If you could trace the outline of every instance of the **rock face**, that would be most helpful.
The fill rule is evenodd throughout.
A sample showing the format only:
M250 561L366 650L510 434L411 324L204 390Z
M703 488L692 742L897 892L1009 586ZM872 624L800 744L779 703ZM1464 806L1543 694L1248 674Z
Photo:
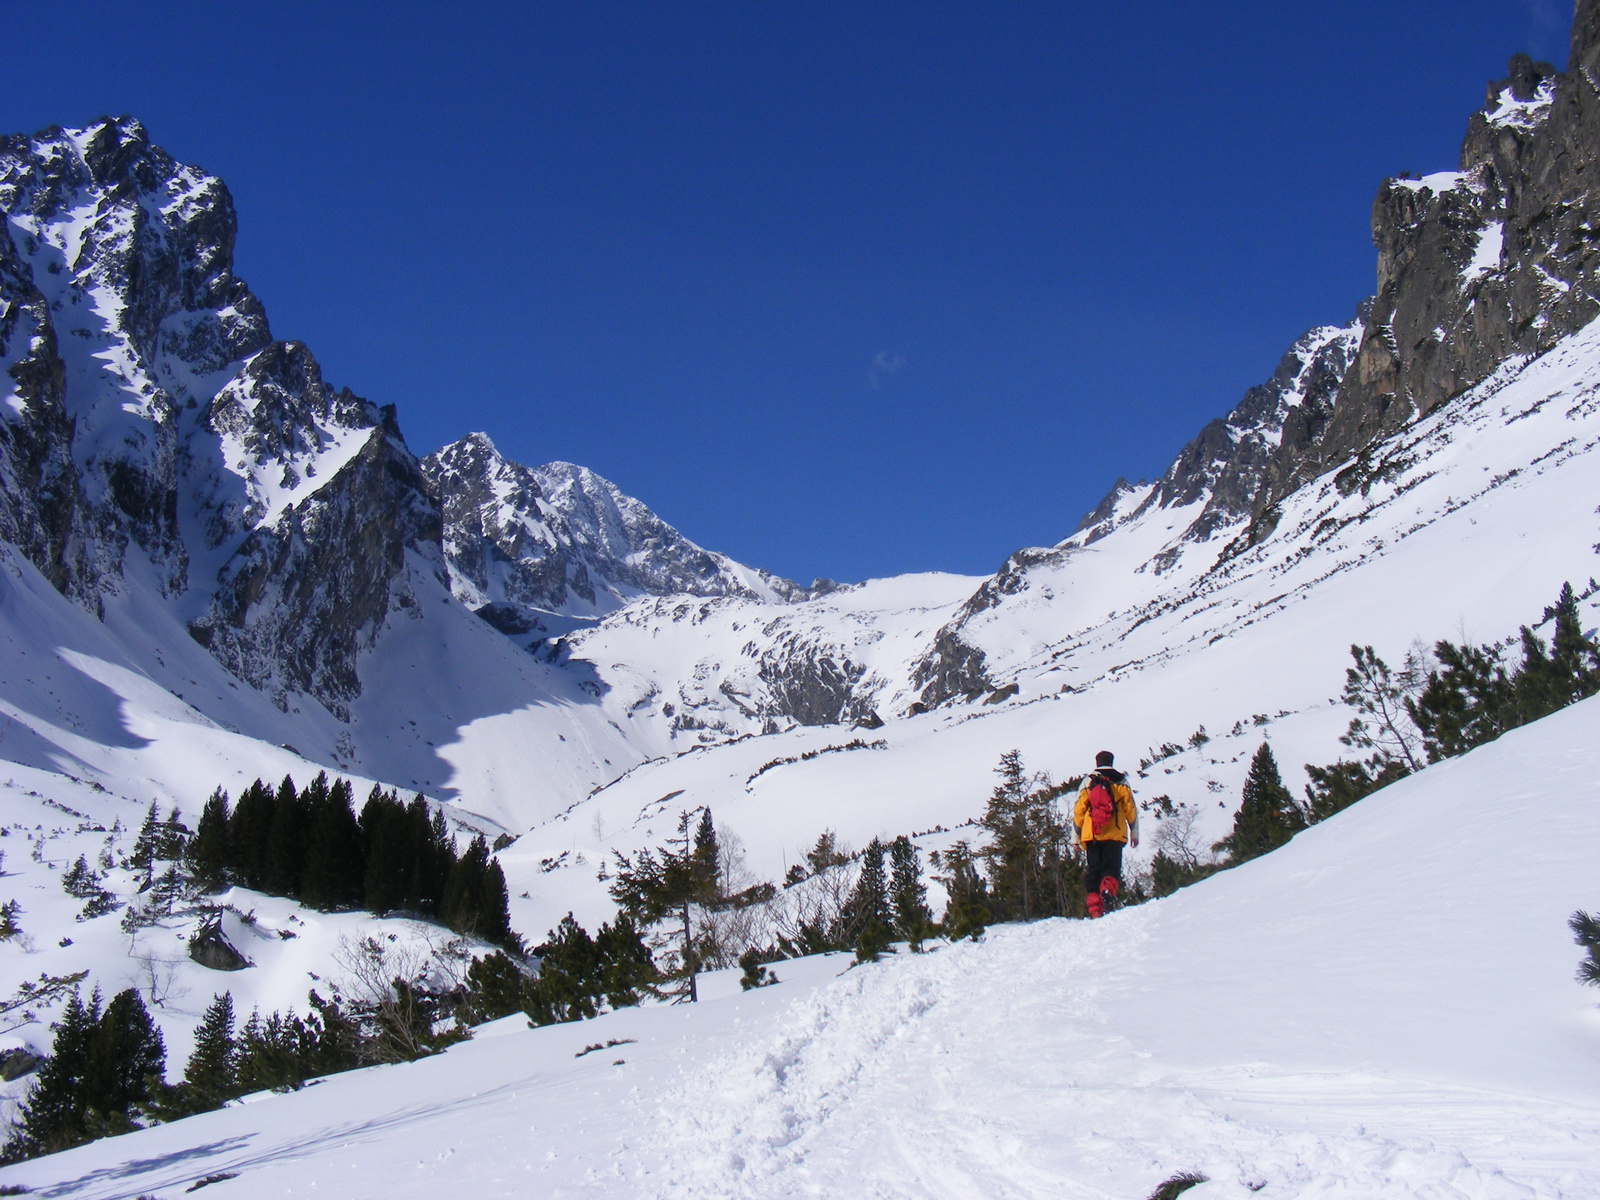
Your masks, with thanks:
M0 409L5 432L6 531L55 585L93 608L98 591L114 588L130 541L147 553L169 592L187 587L187 555L178 525L180 413L210 397L210 383L271 340L262 307L230 270L236 222L230 196L219 180L178 163L150 144L139 122L123 120L0 140L0 202L10 234L0 252L0 286L7 309L0 323L3 356L13 389Z
M1359 353L1342 384L1330 426L1275 482L1275 496L1346 461L1380 438L1488 377L1500 364L1538 355L1600 314L1600 53L1600 0L1578 0L1567 73L1519 55L1510 60L1507 79L1489 84L1484 108L1471 117L1456 172L1384 182L1373 205L1372 229L1378 252L1377 291Z
M193 635L238 676L283 700L290 690L313 696L341 717L360 689L355 656L393 607L407 604L408 560L443 577L440 511L389 410L328 387L304 345L273 341L261 304L231 271L236 222L231 198L220 180L177 162L151 143L139 122L126 118L0 141L0 202L10 235L0 241L0 351L10 388L0 399L0 538L13 542L60 591L97 612L121 587L132 548L148 559L167 598L189 595Z
M1572 32L1571 67L1564 75L1521 54L1510 59L1507 78L1489 84L1484 108L1470 117L1457 171L1384 181L1371 211L1378 289L1347 326L1312 329L1291 347L1271 379L1250 391L1228 416L1210 423L1180 453L1137 512L1122 512L1125 521L1150 509L1204 505L1185 531L1186 540L1203 541L1243 520L1270 523L1272 506L1302 484L1350 462L1370 446L1492 374L1500 365L1537 356L1600 312L1600 2L1579 0ZM1118 498L1130 486L1121 480L1078 528L1091 542L1111 531Z
M339 717L348 717L348 704L361 694L356 655L374 638L390 610L414 607L406 555L444 581L440 512L418 462L404 445L392 407L380 409L347 391L328 389L313 358L299 343L275 343L253 358L207 407L201 422L226 455L250 465L243 487L221 487L202 504L208 545L239 545L218 573L216 592L190 633L240 678L283 699L290 689L315 696Z
M1292 461L1320 439L1331 418L1341 381L1355 356L1366 326L1366 306L1344 327L1318 327L1301 336L1285 355L1270 380L1250 389L1227 417L1210 422L1179 454L1144 503L1152 507L1186 507L1203 501L1203 507L1185 532L1187 540L1207 541L1217 530L1253 513L1259 496L1273 487L1287 461ZM1110 531L1105 516L1115 505L1116 489L1078 528L1091 530L1090 542Z
M443 507L445 552L454 594L507 633L549 630L552 616L600 617L641 595L739 596L777 601L804 599L809 590L695 545L642 504L586 468L558 462L531 468L504 458L485 434L475 433L428 456L422 465Z
M188 951L192 960L212 970L231 972L245 969L254 965L229 942L218 922L212 921L198 930L188 943Z

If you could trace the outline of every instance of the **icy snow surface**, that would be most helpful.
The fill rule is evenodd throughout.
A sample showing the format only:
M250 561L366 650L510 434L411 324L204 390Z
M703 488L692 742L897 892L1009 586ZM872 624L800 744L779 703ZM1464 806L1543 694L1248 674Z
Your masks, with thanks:
M334 1077L309 1087L6 1169L0 1179L52 1197L174 1196L207 1174L237 1172L216 1197L628 1196L1141 1197L1175 1171L1198 1170L1211 1178L1190 1197L1574 1197L1600 1194L1600 994L1578 985L1566 914L1597 901L1600 836L1600 700L1590 700L1385 790L1267 856L1159 902L1093 923L1057 921L993 929L984 940L849 969L846 955L777 964L779 986L741 995L729 973L709 979L701 1005L627 1010L587 1022L529 1031L511 1017L437 1059Z

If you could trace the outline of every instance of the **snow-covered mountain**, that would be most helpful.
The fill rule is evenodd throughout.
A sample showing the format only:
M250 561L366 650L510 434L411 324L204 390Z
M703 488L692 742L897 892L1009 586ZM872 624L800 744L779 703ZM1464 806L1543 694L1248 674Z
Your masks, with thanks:
M1568 73L1518 57L1470 121L1457 170L1382 184L1373 211L1378 286L1348 324L1311 329L1227 415L1208 424L1155 482L1122 481L1055 546L1016 550L989 579L930 574L803 588L699 547L603 479L568 463L525 468L477 433L418 461L393 412L326 383L306 346L273 338L261 306L232 272L233 209L222 182L166 156L129 118L0 143L0 359L0 747L6 866L31 941L0 944L0 984L85 968L110 989L138 973L113 916L76 921L56 882L66 863L159 801L193 816L213 787L321 770L427 793L467 829L517 837L501 853L517 928L536 938L570 911L591 928L611 915L603 862L664 840L678 810L707 805L755 879L778 880L825 828L852 844L907 833L926 851L969 835L1005 750L1062 780L1109 746L1131 770L1155 837L1176 812L1202 849L1228 830L1249 756L1267 739L1296 789L1303 764L1334 760L1349 712L1334 701L1354 642L1397 662L1416 641L1501 639L1537 617L1567 579L1579 586L1584 626L1600 624L1600 457L1600 190L1600 1L1581 0ZM750 1195L793 1192L805 1163L782 1148L818 1146L819 1188L840 1192L851 1150L829 1134L830 1062L882 1100L899 1028L951 1045L957 1032L923 1013L993 1009L975 969L1054 987L1029 961L1090 972L1116 1004L1066 1008L1110 1030L1140 1081L1119 1113L1175 1105L1189 1141L1229 1145L1218 1122L1302 1085L1322 1110L1340 1098L1290 1071L1251 1091L1238 1072L1267 1059L1348 1074L1420 1034L1398 1018L1376 1042L1337 1012L1426 1013L1453 1002L1423 949L1393 955L1403 1005L1377 1005L1337 920L1392 933L1392 904L1339 892L1403 874L1409 894L1440 897L1432 927L1458 939L1505 813L1464 772L1510 773L1519 805L1562 805L1582 783L1537 790L1547 763L1586 779L1597 711L1591 702L1395 791L1396 824L1376 797L1272 857L1096 932L1026 931L835 985L830 961L791 966L797 990L743 1000L754 1030L706 1075L678 1076L671 1049L645 1049L647 1091L710 1096L612 1160L549 1115L544 1079L592 1092L591 1059L554 1071L591 1030L508 1035L405 1070L454 1096L447 1106L391 1081L344 1078L288 1101L258 1157L235 1147L249 1118L228 1112L84 1151L14 1177L90 1196L174 1186L205 1170L323 1171L329 1113L357 1111L380 1154L393 1128L444 1143L467 1136L452 1115L526 1089L542 1114L480 1129L486 1172L520 1154L527 1121L573 1152L572 1186L610 1187L609 1168L654 1172L640 1189L708 1195L731 1170ZM1556 1103L1600 1101L1564 1074L1561 1089L1506 1108L1473 1091L1471 1122L1515 1109L1517 1153L1427 1161L1408 1180L1488 1196L1500 1170L1536 1195L1594 1191L1589 1167L1562 1166L1540 1120L1580 1147L1593 1128ZM1600 846L1582 814L1559 809L1564 866L1552 893L1495 925L1494 968L1523 981L1542 1021L1584 1020L1551 975L1563 912L1597 902L1577 865ZM1321 1132L1303 1161L1281 1108L1248 1144L1285 1195L1329 1163L1350 1194L1381 1194L1384 1156L1411 1156L1438 1107L1354 1106L1403 1133ZM1241 1002L1238 986L1209 974L1233 920L1266 932L1243 980L1290 1003L1312 963L1338 962L1326 1010L1265 1040L1226 1039L1202 1062L1161 1021L1203 1046L1217 1031L1198 1016ZM262 948L240 995L286 1005L327 970L336 935L372 925L244 897L259 908ZM726 1025L656 1010L607 1018L615 1032L709 1055ZM1169 1004L1126 1026L1113 937L1158 947L1136 970ZM1129 1195L1176 1161L1153 1124L1104 1175ZM999 1195L1055 1185L1048 1172L1018 1183L964 1141L949 1170ZM1441 1089L1445 1050L1371 1087ZM1472 799L1473 838L1429 845L1459 795ZM186 1047L198 1007L175 1002L157 1014L174 1048ZM1436 1043L1487 1037L1484 1012L1466 1005ZM1487 1051L1462 1087L1505 1089L1511 1076ZM187 959L175 969L202 1004L218 982ZM1093 1145L1058 1168L1064 1180L1094 1173ZM1083 1060L1083 1044L1048 1041L1047 1063ZM1287 950L1291 928L1319 931L1305 959ZM741 1162L695 1157L711 1138L733 1146ZM1590 1052L1536 1038L1540 1062ZM1026 1018L1008 990L992 1032ZM1298 1058L1284 1048L1303 1036L1335 1048ZM44 1047L37 1021L3 1043ZM726 1104L708 1087L720 1077L744 1081ZM605 1125L594 1109L571 1103L573 1122ZM968 1079L1000 1041L973 1048ZM940 1194L922 1175L902 1192Z
M695 545L645 506L588 469L559 461L532 468L504 459L486 434L474 433L427 456L422 467L440 498L444 519L444 546L454 595L509 636L534 634L539 639L577 629L641 596L741 596L765 602L785 602L809 596L809 590ZM817 581L812 590L826 590L827 581Z

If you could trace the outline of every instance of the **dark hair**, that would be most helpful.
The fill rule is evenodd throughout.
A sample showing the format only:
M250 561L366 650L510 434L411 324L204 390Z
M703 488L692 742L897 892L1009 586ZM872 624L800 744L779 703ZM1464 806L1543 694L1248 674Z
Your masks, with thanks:
M1106 750L1099 751L1095 758L1095 765L1097 769L1113 767L1114 761L1114 754Z

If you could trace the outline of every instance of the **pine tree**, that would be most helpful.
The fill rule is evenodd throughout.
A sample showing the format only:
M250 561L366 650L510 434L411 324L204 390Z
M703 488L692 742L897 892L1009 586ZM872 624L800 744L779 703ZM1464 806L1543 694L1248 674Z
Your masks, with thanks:
M487 869L488 850L486 841L481 834L474 838L467 851L457 862L451 872L441 905L440 918L448 927L465 934L478 935L483 920L484 876Z
M508 944L511 938L508 891L502 869L499 862L491 859L482 874L479 907L480 913L478 935L487 941L497 944Z
M458 857L455 839L442 811L435 809L432 815L427 842L427 859L429 866L425 898L431 912L439 911L450 874L454 868Z
M532 1023L542 1025L591 1018L598 1014L597 1002L601 964L599 951L591 937L569 913L534 952L539 961L539 973L528 987L527 1010Z
M85 855L80 855L74 864L62 877L61 881L63 889L67 894L79 899L87 899L101 892L100 877L89 864Z
M1532 721L1600 691L1600 646L1583 635L1578 601L1570 583L1565 583L1555 605L1546 607L1540 625L1554 621L1553 640L1548 652L1544 643L1525 625L1521 630L1524 658L1515 678L1516 706L1520 724Z
M720 849L710 807L703 808L695 836L692 855L696 869L706 882L706 889L712 903L723 897L719 879L720 867Z
M363 874L363 903L367 910L379 915L399 908L405 902L409 872L409 857L406 846L404 809L396 796L374 785L359 817L359 827L365 852L365 868Z
M230 873L234 881L252 890L262 890L267 872L267 848L276 806L273 790L258 778L242 792L229 818L227 841L230 859Z
M996 771L1001 778L991 794L981 823L989 836L978 856L988 865L989 903L993 918L1030 920L1042 916L1065 915L1070 899L1070 838L1054 804L1060 790L1051 786L1047 777L1028 778L1019 750L1004 752Z
M1375 755L1365 762L1340 761L1321 768L1307 763L1305 769L1310 781L1306 788L1307 803L1304 810L1307 822L1317 824L1366 796L1407 775L1409 771L1401 760Z
M235 1015L231 992L216 995L205 1012L195 1034L195 1047L187 1063L182 1083L178 1087L178 1108L185 1113L195 1113L218 1108L237 1095L237 1066L238 1052L234 1036Z
M933 925L932 915L926 904L926 888L922 881L917 849L908 837L901 835L890 846L891 870L890 890L894 929L898 936L910 943L914 950L920 949L921 941L931 932Z
M884 868L885 847L876 836L862 853L861 866L853 889L839 917L839 925L833 936L839 943L856 947L859 961L872 961L889 943L892 926Z
M192 833L180 818L177 808L173 807L159 830L156 857L163 861L176 864L183 860Z
M689 829L693 813L686 810L679 813L679 836L654 853L649 848L630 858L617 852L618 869L609 891L625 915L642 927L649 927L671 915L681 921L679 966L673 977L685 980L684 1000L697 1001L698 957L693 934L692 908L715 900L716 877L694 853L695 840Z
M1586 951L1586 958L1581 961L1577 974L1578 981L1600 987L1600 919L1580 909L1569 918L1569 927L1573 933L1575 942Z
M51 1054L38 1072L36 1083L21 1106L19 1117L2 1155L7 1162L55 1152L88 1141L84 1088L91 1046L100 1016L101 997L96 989L87 1005L75 989L64 1005L60 1018L52 1027L54 1035Z
M944 936L954 941L965 937L975 939L980 938L991 918L990 899L986 883L979 872L969 845L963 840L955 843L941 858L947 874L937 877L945 886L949 899L941 925Z
M602 925L595 941L601 964L600 991L612 1009L637 1005L646 995L655 995L661 976L641 932L627 914L619 914L614 922Z
M159 855L161 832L156 801L152 801L140 829L129 857L129 864L134 870L144 872L145 878L141 890L147 889L153 881L155 863Z
M530 978L523 966L501 950L474 960L467 970L464 1002L470 1024L477 1024L502 1018L524 1009L527 1003L526 991Z
M1379 766L1396 761L1404 768L1403 774L1421 770L1423 753L1421 732L1408 712L1407 701L1414 701L1424 684L1424 661L1418 652L1408 655L1405 666L1398 672L1392 671L1370 646L1351 645L1350 650L1355 665L1347 669L1342 701L1357 711L1341 741L1347 746L1374 751Z
M307 814L308 844L300 893L302 901L309 906L329 910L354 904L359 898L363 872L360 857L360 830L350 804L351 789L346 780L340 779L329 789L308 789L310 797Z
M1227 851L1235 864L1266 853L1288 842L1294 834L1305 827L1305 817L1282 782L1275 759L1268 743L1264 742L1253 757L1242 792L1241 806L1236 815L1232 833L1213 848Z
M279 787L275 798L272 822L268 831L263 888L270 894L292 897L296 896L304 870L306 843L306 799L297 792L292 776L286 775ZM320 773L318 778L325 792L326 776Z
M191 879L199 890L210 893L221 891L227 886L228 869L231 859L228 842L229 799L226 792L218 787L204 804L194 837L189 843L186 854L186 868Z
M151 1099L160 1085L165 1062L164 1042L160 1031L153 1023L137 989L129 988L117 994L106 1006L90 1040L82 1090L90 1131L98 1136L126 1131L134 1127L129 1109Z

